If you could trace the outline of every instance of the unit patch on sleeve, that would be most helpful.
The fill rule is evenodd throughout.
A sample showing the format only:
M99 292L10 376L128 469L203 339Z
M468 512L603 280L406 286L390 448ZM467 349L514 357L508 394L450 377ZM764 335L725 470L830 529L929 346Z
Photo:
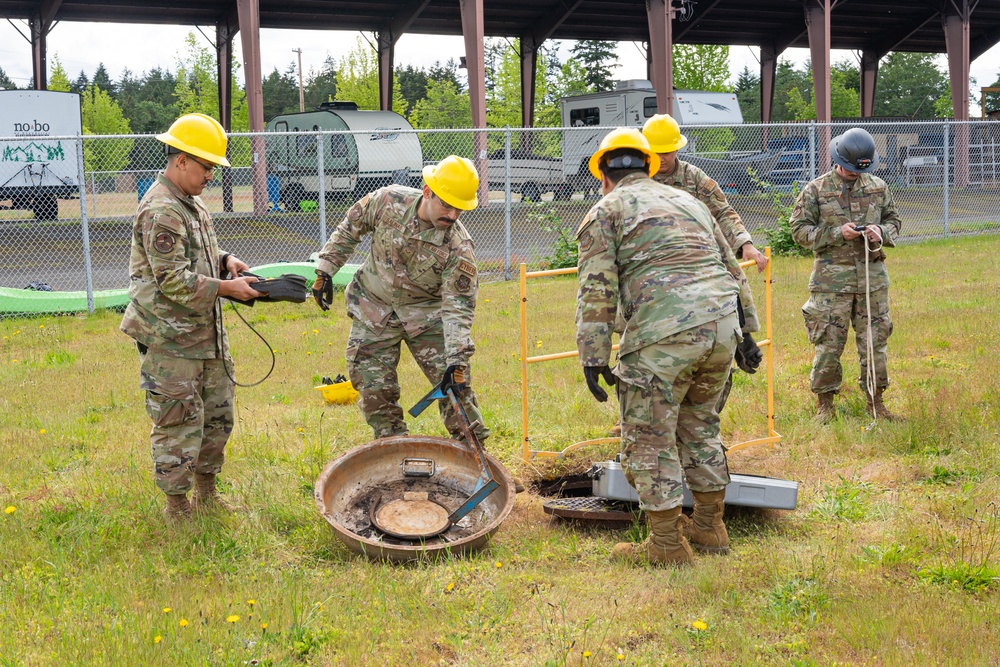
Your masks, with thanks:
M156 236L154 240L154 247L160 254L168 254L173 251L175 244L175 239L173 234L161 230Z
M472 283L470 278L468 275L462 274L457 279L455 283L456 288L459 292L464 294L470 292Z

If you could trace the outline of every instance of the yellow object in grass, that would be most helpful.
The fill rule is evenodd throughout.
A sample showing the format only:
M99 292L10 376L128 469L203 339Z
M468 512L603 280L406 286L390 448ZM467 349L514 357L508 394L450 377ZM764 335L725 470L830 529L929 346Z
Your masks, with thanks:
M328 403L337 404L350 404L356 401L359 394L353 387L350 381L318 386L315 389L322 392L323 397Z

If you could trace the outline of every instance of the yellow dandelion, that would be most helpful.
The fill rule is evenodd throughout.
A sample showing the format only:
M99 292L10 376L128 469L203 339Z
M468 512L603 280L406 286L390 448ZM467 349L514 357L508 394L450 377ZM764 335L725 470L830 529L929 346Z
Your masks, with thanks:
M304 336L308 335L308 332L304 331L305 332L302 332L303 337Z
M246 601L248 605L252 606L256 604L256 600L254 599L249 599Z
M495 563L495 567L498 568L502 568L503 566L502 562L500 561L496 561Z
M307 353L307 355L311 355L311 351L307 351L306 355Z
M16 330L15 333L15 335L17 335L21 333L21 330Z
M172 610L172 608L170 607L164 607L162 610L164 614L170 613Z
M268 627L268 625L265 621L264 623L261 623L260 626L261 630L267 631L266 630Z
M703 631L707 630L708 626L705 622L699 619L692 623L692 627L696 630Z
M488 303L490 302L490 299L484 299L485 302Z
M583 655L584 658L588 658L592 656L592 653L589 651L584 651L582 655Z
M162 636L158 635L156 636L155 636L153 640L155 644L159 644L162 640Z
M446 592L450 592L454 589L455 585L455 583L454 582L450 582L447 586L446 588Z
M329 341L328 346L332 346L332 342L330 342Z
M39 329L44 329L45 327L45 325L43 324L41 325L39 325Z
M297 432L301 433L304 432L304 428L302 427L298 427Z
M11 363L18 363L18 360L16 359L12 359Z
M616 660L622 661L626 658L625 657L623 653L619 652L616 657L618 659Z
M325 608L324 607L323 603L319 602L317 602L316 605L317 609L321 611Z
M226 618L226 622L231 623L235 623L239 621L241 616L237 615L231 615Z
M16 512L16 507L12 505L5 507L4 512L5 514L10 515Z
M275 355L278 351L276 349L272 349L272 353L275 353Z
M45 433L46 435L46 429L43 428L39 430L39 433L44 435Z
M182 628L186 627L190 624L187 620L182 618L179 622L179 626Z
M318 334L319 332L319 330L318 329L314 329L311 331L315 334Z

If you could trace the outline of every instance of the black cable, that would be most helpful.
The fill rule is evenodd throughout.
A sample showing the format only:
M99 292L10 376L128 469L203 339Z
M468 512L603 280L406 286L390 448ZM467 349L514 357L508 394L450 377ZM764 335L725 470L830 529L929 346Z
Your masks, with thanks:
M223 358L224 368L228 377L236 386L243 387L251 387L256 386L264 382L272 374L276 362L276 358L273 349L269 343L242 315L236 307L234 302L230 300L229 303L232 309L250 330L260 338L265 344L271 356L271 366L263 378L255 382L247 384L242 384L237 382L230 370L227 364L224 355ZM219 312L220 320L222 320L223 309L220 307ZM220 322L224 330L224 320Z

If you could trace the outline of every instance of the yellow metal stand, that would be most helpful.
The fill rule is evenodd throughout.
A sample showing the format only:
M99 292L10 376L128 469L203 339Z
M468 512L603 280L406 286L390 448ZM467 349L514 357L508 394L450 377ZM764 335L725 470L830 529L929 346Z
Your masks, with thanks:
M533 450L530 446L528 418L528 364L578 357L577 350L530 357L528 355L527 316L527 279L576 274L578 268L570 268L528 272L524 262L520 266L520 340L522 431L522 457L526 462L533 457L546 457L561 458L570 452L586 446L614 442L619 438L600 438L573 443L561 451ZM765 353L767 385L767 420L768 436L743 442L728 448L729 452L762 444L773 444L781 441L781 435L774 430L774 401L773 394L774 372L773 337L771 310L772 308L770 247L764 249L768 262L764 273L765 285L765 339L756 342ZM747 261L740 264L745 269L755 266L755 262ZM614 345L612 349L617 350L619 345Z

